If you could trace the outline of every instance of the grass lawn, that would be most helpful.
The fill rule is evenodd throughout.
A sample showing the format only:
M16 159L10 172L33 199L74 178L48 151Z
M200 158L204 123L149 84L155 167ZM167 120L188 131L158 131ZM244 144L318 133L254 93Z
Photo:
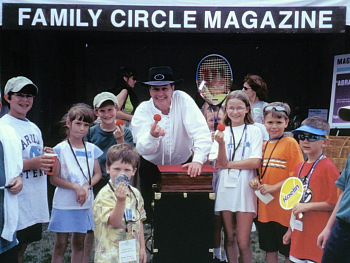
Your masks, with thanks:
M54 233L47 230L48 224L44 224L43 229L43 239L39 242L35 242L29 245L24 255L24 263L47 263L51 262L51 256L53 248L54 242ZM251 233L251 246L253 254L253 263L265 263L265 252L259 249L258 236L257 231ZM70 256L71 254L70 241L64 258L64 262L70 262ZM150 236L150 228L145 226L145 233L146 239ZM93 262L94 254L94 250L90 258L90 262ZM279 262L284 262L284 259L281 255ZM148 262L151 262L150 259L151 254L148 254ZM147 245L150 247L150 244Z

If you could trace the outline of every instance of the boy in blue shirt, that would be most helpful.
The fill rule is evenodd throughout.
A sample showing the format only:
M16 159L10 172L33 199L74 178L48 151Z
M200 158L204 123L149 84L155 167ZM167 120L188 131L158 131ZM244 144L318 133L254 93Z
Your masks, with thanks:
M350 154L349 156L345 168L336 182L336 186L343 191L340 195L332 214L328 221L327 225L317 238L317 246L324 250L324 251L321 263L331 263L335 262L340 263L346 263L350 262L350 208L349 204L350 200ZM345 107L341 107L338 112L339 118L345 121L350 121L350 106Z
M101 122L90 128L90 132L88 134L88 141L94 144L100 148L104 153L99 157L99 161L102 174L102 178L93 188L94 196L96 197L98 193L108 182L110 178L106 171L106 156L108 149L112 146L116 144L127 143L132 146L134 146L133 141L133 137L130 129L121 125L116 125L116 114L118 110L118 102L115 95L109 92L103 92L96 95L93 101L94 112L97 117L99 117Z

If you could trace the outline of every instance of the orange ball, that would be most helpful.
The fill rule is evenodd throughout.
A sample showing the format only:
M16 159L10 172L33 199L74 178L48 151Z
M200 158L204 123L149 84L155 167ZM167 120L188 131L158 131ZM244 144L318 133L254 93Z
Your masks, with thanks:
M225 125L221 123L222 124L218 124L217 129L217 130L222 131L226 130L225 129Z
M161 115L159 114L155 114L154 117L155 122L156 121L160 121L161 119Z
M123 125L124 124L123 120L117 120L116 123L116 125Z

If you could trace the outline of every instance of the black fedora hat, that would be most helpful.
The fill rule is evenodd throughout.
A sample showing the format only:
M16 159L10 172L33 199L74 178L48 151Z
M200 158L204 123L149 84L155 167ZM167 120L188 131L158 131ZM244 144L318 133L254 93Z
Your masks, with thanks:
M157 67L153 67L149 69L149 80L145 82L140 82L146 85L155 86L161 86L174 83L174 84L178 84L184 81L182 79L174 81L173 72L171 68L172 67L164 66L159 66Z

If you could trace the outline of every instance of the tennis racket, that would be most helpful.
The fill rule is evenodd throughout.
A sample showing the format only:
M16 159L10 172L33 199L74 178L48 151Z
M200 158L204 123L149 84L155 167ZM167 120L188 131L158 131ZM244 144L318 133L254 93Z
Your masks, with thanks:
M214 123L215 131L217 126L219 110L216 117L215 114L214 108L220 108L230 90L233 80L233 76L231 67L227 59L220 55L216 54L212 54L203 58L199 63L197 68L196 77L196 82L198 91L201 96L208 104L214 116L215 125Z

